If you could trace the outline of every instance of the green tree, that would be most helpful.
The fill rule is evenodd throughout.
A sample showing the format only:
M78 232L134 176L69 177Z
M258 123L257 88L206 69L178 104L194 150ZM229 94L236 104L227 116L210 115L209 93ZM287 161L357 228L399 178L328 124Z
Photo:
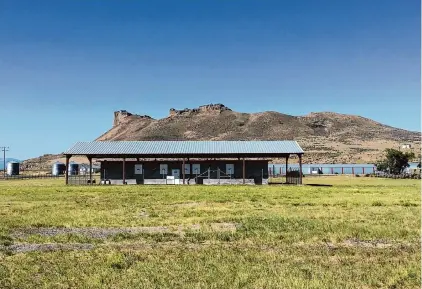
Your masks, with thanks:
M388 172L394 174L399 174L403 172L405 168L409 167L409 160L413 159L415 156L413 152L402 152L398 150L394 149L386 149L385 152L385 159L379 161L376 165L378 171Z

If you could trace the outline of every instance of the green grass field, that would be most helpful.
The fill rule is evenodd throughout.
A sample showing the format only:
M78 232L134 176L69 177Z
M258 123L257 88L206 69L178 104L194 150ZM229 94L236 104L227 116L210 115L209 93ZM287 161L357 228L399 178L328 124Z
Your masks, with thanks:
M330 177L304 178L305 183L333 184L333 187L295 186L97 186L90 187L64 186L62 180L0 181L0 288L420 288L421 277L420 232L420 181L346 177Z

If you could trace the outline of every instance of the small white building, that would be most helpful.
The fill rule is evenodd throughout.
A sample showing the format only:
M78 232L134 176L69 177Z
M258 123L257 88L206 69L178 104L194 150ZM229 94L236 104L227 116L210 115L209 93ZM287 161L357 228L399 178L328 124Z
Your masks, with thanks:
M412 148L411 144L402 144L401 147L403 149L411 149Z

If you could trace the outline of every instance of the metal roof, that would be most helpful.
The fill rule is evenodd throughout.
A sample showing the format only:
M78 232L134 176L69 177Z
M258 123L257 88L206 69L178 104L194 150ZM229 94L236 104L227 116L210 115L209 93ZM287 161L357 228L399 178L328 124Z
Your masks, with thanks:
M178 155L257 155L300 154L305 153L296 141L95 141L91 142L78 142L63 154L68 155L126 155L142 155L146 156L163 155L167 156Z

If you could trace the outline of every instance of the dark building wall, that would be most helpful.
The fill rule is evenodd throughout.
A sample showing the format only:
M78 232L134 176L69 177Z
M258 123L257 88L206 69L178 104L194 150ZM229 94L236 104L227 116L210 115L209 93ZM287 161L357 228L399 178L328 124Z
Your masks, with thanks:
M125 168L126 179L136 179L138 183L143 183L143 179L162 179L172 175L172 169L180 169L180 179L183 179L182 161L144 161L146 162L126 161ZM190 174L185 174L185 179L193 179L198 175L192 170L194 164L200 164L200 169L198 183L202 183L202 178L208 178L208 169L210 169L210 174L209 178L213 179L217 179L219 173L221 178L230 178L226 173L226 164L234 164L234 171L231 178L242 179L243 177L243 164L242 160L202 160L200 161L196 161L186 162L186 166L190 166ZM264 160L245 160L245 178L250 179L255 179L258 184L262 178L267 179L268 177L268 161ZM123 179L123 161L105 161L101 163L101 179ZM167 164L168 168L167 175L160 174L160 164ZM135 174L135 164L142 164L143 174Z

